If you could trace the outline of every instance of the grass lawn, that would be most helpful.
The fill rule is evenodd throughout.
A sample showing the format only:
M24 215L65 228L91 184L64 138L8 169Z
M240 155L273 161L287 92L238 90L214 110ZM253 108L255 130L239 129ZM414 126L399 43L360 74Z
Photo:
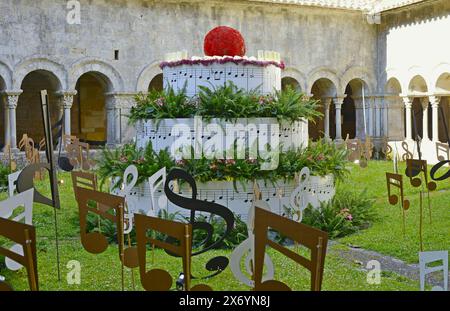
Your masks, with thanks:
M112 244L104 254L94 255L83 250L79 238L78 209L74 198L69 174L61 174L60 178L65 181L60 186L62 209L58 212L62 281L58 283L56 269L56 255L54 241L53 208L34 204L34 224L37 228L38 246L38 265L41 290L121 290L120 263L117 246ZM418 226L418 190L410 187L409 182L405 182L407 198L411 200L411 207L407 215L407 234L404 239L402 232L402 221L400 208L388 204L386 193L385 171L393 171L391 162L371 161L367 169L361 169L356 165L351 165L351 175L338 187L350 187L356 191L360 191L366 188L368 192L376 201L375 207L380 217L371 227L356 234L340 239L340 242L356 245L402 259L409 262L417 262L419 249ZM331 247L327 255L322 290L418 290L419 283L392 273L383 273L381 285L371 285L366 282L367 274L359 265L340 258L335 250L343 245L336 245ZM438 190L431 194L433 224L429 223L426 199L424 206L424 240L425 250L436 250L449 249L450 239L448 206L450 202L449 190L450 186L449 181L438 182ZM268 250L275 264L276 278L285 282L296 290L309 290L309 275L306 269L301 268L278 253ZM209 285L215 290L250 290L246 286L239 283L228 268L221 275L201 282ZM175 278L182 269L180 260L169 256L162 251L156 249L153 264L150 251L148 257L149 267L159 267L167 269ZM28 290L25 271L11 272L5 268L0 259L0 274L6 277L16 290ZM205 276L204 264L216 254L223 254L229 257L230 251L218 250L193 257L193 275ZM78 260L81 265L81 285L67 285L66 276L69 270L66 266L70 260ZM125 288L133 291L130 270L126 268L125 279ZM36 187L43 193L49 193L48 183L42 182ZM134 270L136 290L141 290L138 268ZM1 192L0 199L4 199L7 195ZM199 281L193 281L194 286Z
M419 229L420 215L419 192L421 188L412 188L408 178L404 175L405 195L410 202L410 207L406 214L406 234L403 236L402 213L400 207L388 204L385 171L393 172L392 162L378 161L370 161L367 169L361 169L355 165L352 165L351 175L339 187L351 188L360 191L367 189L369 195L375 199L375 207L380 217L370 228L340 239L341 242L359 246L363 248L372 250L401 259L409 263L417 263L420 249ZM450 179L437 182L437 190L430 192L431 212L432 216L430 221L427 197L425 194L423 204L423 239L424 251L443 250L450 250ZM403 162L399 164L399 171L403 174L407 165Z

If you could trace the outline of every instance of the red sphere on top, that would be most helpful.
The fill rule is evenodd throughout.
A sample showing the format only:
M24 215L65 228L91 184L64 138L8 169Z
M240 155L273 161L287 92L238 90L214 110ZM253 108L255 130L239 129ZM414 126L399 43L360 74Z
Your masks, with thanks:
M245 56L246 50L244 39L240 33L240 32L230 27L224 26L218 26L210 31L205 37L204 42L204 51L205 55L210 56Z

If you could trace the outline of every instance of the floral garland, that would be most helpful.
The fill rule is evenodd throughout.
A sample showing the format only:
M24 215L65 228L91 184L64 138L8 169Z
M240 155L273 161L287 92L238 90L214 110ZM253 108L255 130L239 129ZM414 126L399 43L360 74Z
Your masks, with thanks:
M200 64L204 66L208 66L215 63L223 64L232 62L237 65L239 64L246 65L252 65L256 66L265 67L272 65L276 66L283 70L285 69L285 65L283 61L279 62L273 61L264 61L253 59L246 58L228 57L219 57L221 58L191 59L184 59L176 61L167 62L167 61L160 63L160 68L163 69L166 67L175 67L183 65L195 65Z

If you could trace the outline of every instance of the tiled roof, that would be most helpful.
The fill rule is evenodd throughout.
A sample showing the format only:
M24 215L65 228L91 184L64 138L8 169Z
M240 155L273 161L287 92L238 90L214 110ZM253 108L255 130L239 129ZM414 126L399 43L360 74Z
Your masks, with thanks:
M426 0L248 0L254 2L265 2L285 4L292 4L310 6L316 6L340 9L357 10L366 12L377 13L396 8L412 4L419 2L428 1Z

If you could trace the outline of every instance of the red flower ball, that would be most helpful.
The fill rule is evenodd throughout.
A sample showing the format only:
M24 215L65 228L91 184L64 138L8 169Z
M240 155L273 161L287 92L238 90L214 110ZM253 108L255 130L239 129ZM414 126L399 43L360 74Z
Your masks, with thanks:
M206 36L204 40L204 51L205 55L210 56L245 56L246 50L244 39L240 33L240 32L230 27L224 26L218 26L210 31Z

